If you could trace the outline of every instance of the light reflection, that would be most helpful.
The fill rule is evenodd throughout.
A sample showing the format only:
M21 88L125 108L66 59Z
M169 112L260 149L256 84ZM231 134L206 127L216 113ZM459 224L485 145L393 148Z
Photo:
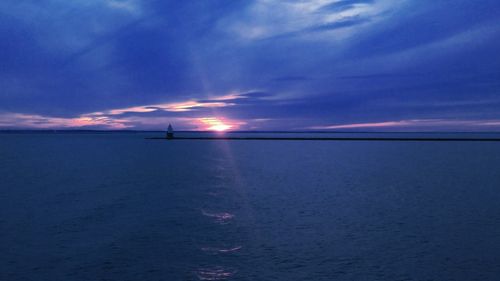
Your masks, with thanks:
M215 213L204 211L206 210L202 210L202 213L203 215L214 219L215 221L216 222L220 224L226 224L228 223L235 217L234 214L233 214L226 212Z
M208 247L204 247L200 249L203 251L212 254L217 254L221 253L223 254L232 253L238 251L242 249L242 246L234 246L236 247L224 248Z
M238 272L237 271L236 269L226 268L218 266L217 267L209 268L202 268L198 269L196 273L197 277L201 280L225 280L231 277Z

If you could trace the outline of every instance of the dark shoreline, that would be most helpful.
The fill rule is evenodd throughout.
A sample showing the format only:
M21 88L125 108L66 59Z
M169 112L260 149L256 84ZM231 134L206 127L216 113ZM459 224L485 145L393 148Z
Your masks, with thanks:
M250 133L255 134L390 134L430 134L434 135L439 134L447 135L466 134L478 135L491 134L500 134L500 131L351 131L347 130L331 131L317 131L313 130L309 131L278 131L280 130L260 131L227 131L223 134L240 134L244 133L246 134ZM86 134L100 133L98 134L111 133L165 133L165 130L76 130L78 129L72 130L65 129L57 130L47 130L43 129L39 130L19 129L0 129L0 134L73 134L77 133ZM175 133L205 133L214 134L214 131L206 131L176 130Z
M282 137L176 137L171 139L163 137L148 137L147 140L167 140L171 141L180 140L245 140L290 141L414 141L437 142L451 142L455 141L466 142L500 142L500 138L408 138L376 137L342 137L322 138L318 138L292 137L288 138Z

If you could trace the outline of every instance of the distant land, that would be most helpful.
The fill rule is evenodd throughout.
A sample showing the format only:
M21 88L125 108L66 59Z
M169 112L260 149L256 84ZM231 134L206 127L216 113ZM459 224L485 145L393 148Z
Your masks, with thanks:
M312 130L308 131L277 131L273 130L267 131L232 131L220 132L201 130L176 130L175 133L200 133L223 134L248 133L262 133L285 134L353 134L496 134L500 135L500 132L490 131L480 131L482 132L474 131L316 131ZM0 133L51 133L55 134L74 133L163 133L167 130L109 130L87 129L0 129Z

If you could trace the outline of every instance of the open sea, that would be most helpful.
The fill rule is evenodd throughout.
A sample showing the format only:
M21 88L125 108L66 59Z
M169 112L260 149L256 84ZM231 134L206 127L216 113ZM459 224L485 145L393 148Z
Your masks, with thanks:
M311 141L252 141L146 140L145 137L163 135L155 133L0 133L0 281L131 281L222 280L291 281L298 280L407 281L496 281L500 280L500 142L455 142Z

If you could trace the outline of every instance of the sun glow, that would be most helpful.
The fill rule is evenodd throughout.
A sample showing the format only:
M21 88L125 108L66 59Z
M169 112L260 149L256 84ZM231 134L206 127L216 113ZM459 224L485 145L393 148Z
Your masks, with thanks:
M233 126L222 124L218 125L215 125L208 128L210 130L218 131L220 132L228 130Z
M201 118L199 122L203 123L206 127L203 129L211 131L223 132L229 130L235 126L228 124L227 124L223 121L217 118L210 117L208 118Z

